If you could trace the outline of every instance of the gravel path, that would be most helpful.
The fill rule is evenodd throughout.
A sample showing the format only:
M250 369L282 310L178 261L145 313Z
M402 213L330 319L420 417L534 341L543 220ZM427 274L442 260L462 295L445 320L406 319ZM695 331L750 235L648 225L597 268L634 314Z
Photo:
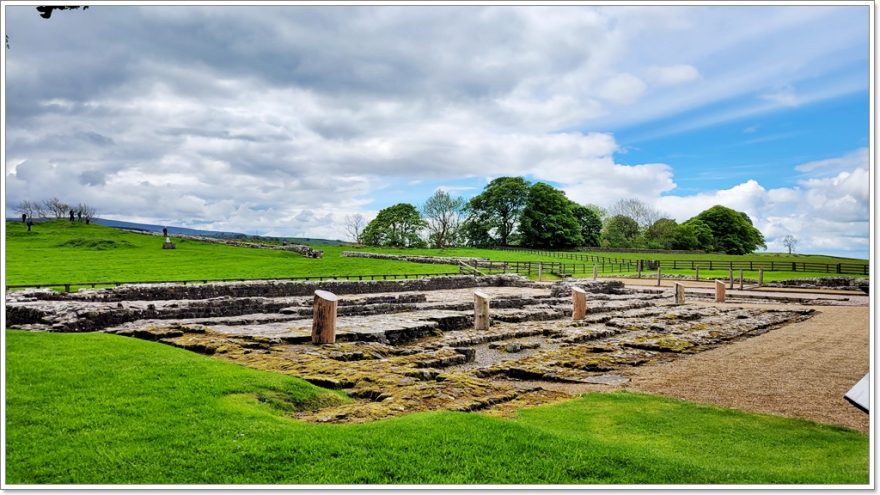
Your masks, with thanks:
M849 404L842 396L869 370L869 309L865 307L816 307L819 313L808 320L771 331L763 335L727 345L668 363L633 369L627 374L632 380L625 388L750 411L787 416L840 425L866 432L869 426L868 416Z
M814 306L818 313L808 320L776 329L761 335L661 364L641 366L615 372L632 379L629 383L619 386L548 382L511 381L520 387L537 386L574 395L617 390L622 388L748 411L800 418L848 427L867 433L870 419L842 397L869 369L869 307ZM745 307L792 309L794 305L736 304Z

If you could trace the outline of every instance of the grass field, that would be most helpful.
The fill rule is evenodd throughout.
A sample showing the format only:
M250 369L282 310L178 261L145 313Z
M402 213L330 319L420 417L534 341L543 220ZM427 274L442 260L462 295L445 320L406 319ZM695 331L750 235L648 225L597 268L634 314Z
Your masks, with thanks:
M242 279L360 275L456 273L459 267L453 265L422 264L399 261L342 257L341 252L356 250L393 254L420 254L434 256L476 257L505 261L536 261L574 263L578 268L576 275L592 275L592 267L587 264L550 255L520 251L462 248L444 249L395 249L371 247L359 248L348 246L314 245L325 252L322 259L310 259L293 252L235 247L176 238L177 249L162 250L162 237L128 232L101 226L62 221L39 222L30 233L21 222L6 222L6 283L11 285L34 284L219 279ZM623 259L676 259L757 261L766 260L824 263L861 262L866 260L848 260L823 256L798 256L757 254L738 257L725 255L707 254L688 255L674 254L592 253L602 256ZM824 276L831 274L817 272L765 271L765 281ZM701 270L701 278L719 278L727 276L727 270ZM602 276L631 275L634 271L621 271L620 267L607 266ZM663 272L693 275L692 269ZM757 279L757 272L746 272L746 278ZM549 272L544 280L555 278Z
M591 394L582 398L521 411L515 419L501 419L474 413L422 413L361 425L322 425L305 423L288 418L294 411L344 399L292 377L249 369L160 344L106 334L48 334L7 330L7 484L286 484L290 483L505 484L743 484L864 484L868 482L868 436L857 432L798 420L752 414L631 393Z

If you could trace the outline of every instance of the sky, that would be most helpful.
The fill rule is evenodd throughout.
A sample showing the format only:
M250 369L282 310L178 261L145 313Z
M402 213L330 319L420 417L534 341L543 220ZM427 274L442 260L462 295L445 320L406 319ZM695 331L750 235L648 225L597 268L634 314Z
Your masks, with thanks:
M795 235L799 252L869 257L869 133L869 6L850 6L330 6L94 6L88 10L58 11L43 20L33 6L5 5L5 206L10 217L17 202L57 197L70 203L87 202L104 218L253 234L345 239L344 217L358 213L370 219L381 209L403 201L419 206L438 188L470 199L496 176L517 176L553 184L577 202L608 207L619 199L637 198L680 222L717 203L747 213L766 238L768 251L784 251L782 237Z

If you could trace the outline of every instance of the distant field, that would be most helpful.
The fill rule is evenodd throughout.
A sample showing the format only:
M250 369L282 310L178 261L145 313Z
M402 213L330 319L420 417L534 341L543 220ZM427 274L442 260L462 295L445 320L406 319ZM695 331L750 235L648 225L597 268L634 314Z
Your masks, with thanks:
M286 375L251 369L152 342L105 334L56 334L7 330L6 482L13 484L324 484L572 484L695 484L868 484L869 437L856 431L799 420L755 414L633 393L596 393L569 401L522 410L511 420L474 413L430 412L358 425L310 424L289 418L294 412L345 398Z
M310 259L293 252L227 246L175 238L177 247L173 250L162 250L163 239L159 236L131 233L107 227L62 221L35 224L33 232L26 232L26 227L19 222L6 222L6 275L8 285L106 281L142 281L241 278L272 278L364 274L433 273L456 271L455 267L392 261L375 262L370 260L335 256L330 253L322 259Z
M593 274L590 263L560 257L559 253L545 254L520 251L465 248L439 249L398 249L325 245L313 245L326 253L322 259L309 259L291 252L235 247L176 238L177 250L163 250L161 236L131 233L107 227L62 221L37 223L31 233L19 222L6 222L6 282L11 285L31 284L189 280L244 279L360 275L425 274L458 272L458 266L341 257L343 251L362 251L393 254L416 254L434 256L474 257L503 261L536 261L574 264L574 274L580 276ZM697 254L578 253L571 254L584 255L593 254L607 258L629 259L728 260L829 263L866 261L819 256L754 254L740 257L725 255ZM764 281L823 276L828 273L767 271ZM601 273L606 276L636 273L619 265L606 265ZM701 278L718 278L727 276L727 271L701 269ZM682 269L663 272L693 275L693 270ZM757 279L757 271L745 273L746 278ZM545 273L545 280L554 279L553 274Z

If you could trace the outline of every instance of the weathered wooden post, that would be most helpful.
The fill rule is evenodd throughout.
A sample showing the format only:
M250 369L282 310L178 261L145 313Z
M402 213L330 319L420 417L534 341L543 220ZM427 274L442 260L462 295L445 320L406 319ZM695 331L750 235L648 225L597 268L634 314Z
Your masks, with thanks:
M489 327L489 299L488 295L480 291L474 291L474 328L477 330L487 330Z
M659 264L658 263L657 272L657 286L659 287L661 284L661 268Z
M641 279L642 265L642 260L637 260L637 264L636 262L637 268L637 278Z
M572 320L583 320L585 317L587 308L586 304L586 293L581 287L572 287L572 302L573 306L572 315Z
M699 279L699 266L696 266L695 269L695 281L698 281Z
M543 263L541 262L539 262L538 267L538 274L537 281L540 282L542 281Z
M337 313L337 307L338 297L334 294L327 291L320 290L316 290L314 294L313 311L312 340L312 344L330 344L335 343L335 336Z
M598 266L594 264L593 267L593 280L597 280L598 276Z
M759 269L758 274L758 285L759 287L763 287L764 283L763 285L764 272L763 269Z
M725 302L726 293L725 284L719 280L715 280L715 303L721 303Z
M685 303L685 288L683 284L678 283L674 283L675 295L675 304L681 305Z
M734 289L734 277L733 270L731 267L729 270L729 287L731 290Z
M744 289L744 270L742 269L740 269L739 274L739 289L742 290Z

